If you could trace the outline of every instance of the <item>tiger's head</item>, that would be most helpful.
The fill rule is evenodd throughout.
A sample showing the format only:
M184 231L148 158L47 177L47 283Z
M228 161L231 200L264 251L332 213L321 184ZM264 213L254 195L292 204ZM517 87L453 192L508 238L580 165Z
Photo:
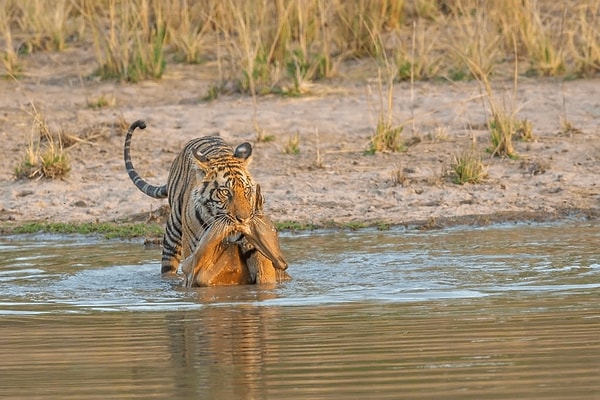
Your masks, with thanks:
M252 149L251 144L246 142L236 147L233 154L220 155L212 157L207 156L199 148L192 151L197 165L204 175L200 184L195 190L194 201L196 215L207 225L217 224L220 228L239 232L243 230L262 209L262 197L247 169L251 159Z

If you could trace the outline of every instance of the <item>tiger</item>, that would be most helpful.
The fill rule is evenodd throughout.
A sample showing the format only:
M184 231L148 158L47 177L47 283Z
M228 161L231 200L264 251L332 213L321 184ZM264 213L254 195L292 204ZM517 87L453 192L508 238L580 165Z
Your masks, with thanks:
M251 161L252 145L246 141L234 149L218 136L206 136L193 139L186 144L171 165L167 183L159 186L148 183L137 172L131 159L130 149L133 133L138 128L143 130L147 127L144 121L138 120L130 125L125 138L124 151L125 166L129 177L136 187L148 196L159 199L167 198L171 210L167 219L163 241L161 265L162 275L176 274L182 260L192 256L198 244L210 229L214 237L227 237L229 242L238 242L247 254L243 257L248 260L256 247L248 244L243 234L248 233L252 226L258 226L257 221L263 219L263 199L259 185L255 183L247 169ZM271 252L274 267L283 270L288 267L282 256ZM261 241L254 240L260 251ZM255 236L260 236L260 229Z

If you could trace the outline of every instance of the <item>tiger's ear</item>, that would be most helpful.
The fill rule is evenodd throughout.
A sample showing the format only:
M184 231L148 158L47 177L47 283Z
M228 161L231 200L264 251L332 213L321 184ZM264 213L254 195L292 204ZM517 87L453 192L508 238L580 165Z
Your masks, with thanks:
M197 148L192 149L192 153L194 157L197 161L197 163L200 167L202 169L206 172L209 168L209 161L208 157Z
M236 148L234 152L234 157L249 161L249 157L251 156L252 152L252 147L250 143L246 142L245 142L236 147Z

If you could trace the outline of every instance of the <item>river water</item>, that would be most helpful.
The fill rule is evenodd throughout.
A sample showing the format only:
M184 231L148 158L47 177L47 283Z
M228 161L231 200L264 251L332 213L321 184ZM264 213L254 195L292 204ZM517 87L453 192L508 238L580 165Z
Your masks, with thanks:
M600 228L594 223L580 221L560 224L513 224L479 228L465 227L423 232L407 230L340 232L320 231L281 235L282 248L290 265L291 282L278 285L185 289L177 281L160 279L160 248L145 249L142 243L98 239L82 236L29 235L0 237L0 398L5 399L410 399L600 399Z

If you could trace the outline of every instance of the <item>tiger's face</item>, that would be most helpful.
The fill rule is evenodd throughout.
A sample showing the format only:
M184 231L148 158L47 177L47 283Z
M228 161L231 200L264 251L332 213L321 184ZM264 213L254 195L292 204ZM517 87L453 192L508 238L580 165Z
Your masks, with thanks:
M207 174L202 183L202 208L208 211L209 217L215 221L220 221L225 222L229 225L247 225L255 215L256 193L256 186L249 175L241 168L234 168L229 167Z
M198 166L204 175L199 186L194 192L195 212L203 224L210 225L216 224L224 229L229 228L239 232L243 227L248 225L256 213L257 199L257 186L252 179L246 168L250 160L251 149L250 144L246 143L238 146L232 156L221 157L214 159L210 159L199 153L194 154Z

